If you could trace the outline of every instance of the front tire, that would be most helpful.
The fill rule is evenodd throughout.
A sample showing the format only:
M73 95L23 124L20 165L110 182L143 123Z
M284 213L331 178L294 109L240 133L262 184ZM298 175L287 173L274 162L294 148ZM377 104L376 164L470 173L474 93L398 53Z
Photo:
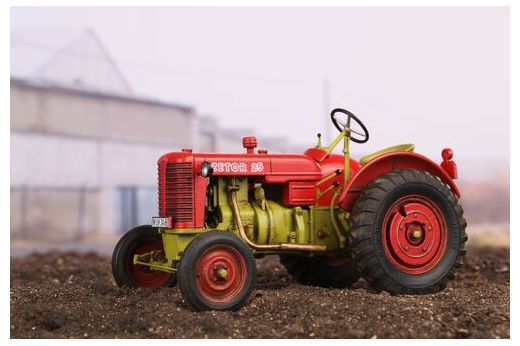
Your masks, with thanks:
M148 225L144 225L135 228L124 234L115 247L112 258L112 270L113 276L118 286L155 288L160 287L170 287L174 286L176 282L176 278L175 274L150 269L146 266L133 264L134 255L138 254L142 254L153 251L158 251L163 257L164 254L162 238L156 229Z
M198 236L190 243L182 255L178 268L179 287L187 303L197 310L237 310L247 301L253 290L256 279L256 264L251 250L242 239L227 231L209 231Z
M376 179L365 188L356 201L352 211L352 223L349 235L349 250L359 274L372 286L396 294L423 294L432 293L442 290L453 276L454 268L461 265L465 252L464 247L467 237L465 230L466 224L461 207L457 198L442 181L426 172L413 169L405 169L387 173Z

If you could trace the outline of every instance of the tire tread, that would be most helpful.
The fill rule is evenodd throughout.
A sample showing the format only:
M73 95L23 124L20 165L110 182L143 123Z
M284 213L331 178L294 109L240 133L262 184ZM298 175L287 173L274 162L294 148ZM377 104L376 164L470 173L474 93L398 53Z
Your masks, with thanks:
M465 245L468 238L466 232L467 223L463 214L463 210L456 197L446 184L436 177L427 172L414 169L406 169L392 171L381 176L368 185L358 197L352 210L351 227L349 234L349 251L360 275L373 287L385 290L393 294L423 294L437 292L445 288L450 279L454 277L453 270L463 265L463 258L466 252ZM447 274L431 286L423 288L412 288L404 286L394 281L382 268L375 254L372 244L372 227L378 207L384 197L380 191L387 192L407 182L416 182L430 185L446 196L457 217L460 233L460 243L456 263Z

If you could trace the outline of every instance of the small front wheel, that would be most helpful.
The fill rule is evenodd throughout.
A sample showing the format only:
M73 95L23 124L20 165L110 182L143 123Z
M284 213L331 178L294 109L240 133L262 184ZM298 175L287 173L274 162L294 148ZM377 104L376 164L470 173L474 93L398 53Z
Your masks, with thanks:
M236 310L244 304L252 293L256 278L256 266L252 252L245 242L233 234L226 231L209 231L198 236L191 242L182 255L178 268L177 274L181 291L185 300L196 310Z
M174 274L156 270L152 270L146 266L133 264L134 255L138 255L156 251L159 255L164 257L163 243L161 236L156 229L148 225L144 225L135 228L124 234L115 247L112 258L112 270L114 278L118 286L139 287L153 288L162 287L170 287L174 286L176 282L176 278Z

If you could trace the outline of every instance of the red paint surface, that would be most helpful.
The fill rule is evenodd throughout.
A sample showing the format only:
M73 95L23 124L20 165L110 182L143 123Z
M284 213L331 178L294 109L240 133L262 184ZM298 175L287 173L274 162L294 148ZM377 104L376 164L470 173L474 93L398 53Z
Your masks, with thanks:
M292 182L288 182L288 183L284 185L283 194L283 204L289 206L301 206L316 205L316 186L315 182Z
M232 301L237 296L238 296L246 284L248 274L245 259L234 247L226 245L216 245L206 250L198 259L196 263L195 273L196 277L196 285L197 289L204 298L213 303L222 304ZM225 269L228 276L224 279L218 277L217 273L219 269Z
M331 154L320 163L320 168L323 174L323 178L329 176L339 169L342 172L334 178L316 187L321 191L324 191L331 185L335 182L338 182L339 186L328 193L324 195L318 199L318 205L323 206L330 206L332 197L336 191L341 189L343 185L344 175L343 176L344 162L344 156L336 154ZM350 175L351 177L360 169L360 164L356 160L350 159Z
M451 148L446 148L442 150L441 155L443 159L441 166L446 173L453 179L457 179L458 177L458 172L456 163L452 160L453 156L453 152Z
M451 188L455 195L460 196L460 192L453 180L440 166L431 160L424 156L416 153L406 152L396 152L382 155L363 166L352 176L347 186L338 200L338 204L345 210L350 211L354 202L359 194L364 188L368 184L381 175L396 169L410 169L412 168L428 172L434 176L437 176Z
M257 141L256 137L244 137L243 140L243 147L246 148L247 152L247 154L253 154L254 152L254 148L258 147L257 146Z
M444 215L438 207L430 200L422 196L412 195L401 198L390 207L384 219L382 229L383 246L387 257L393 265L401 271L409 274L418 275L423 274L434 268L441 260L446 251L447 243L447 227ZM415 231L421 234L418 239L413 236Z
M162 240L158 239L159 240L151 240L140 244L136 246L129 257L128 266L130 274L139 287L155 288L164 286L167 281L171 278L171 274L160 271L152 270L147 266L133 264L133 259L134 255L139 255L154 251L159 251L162 256L164 256Z
M322 162L326 157L330 155L325 150L318 148L308 148L303 154L311 158L317 162Z

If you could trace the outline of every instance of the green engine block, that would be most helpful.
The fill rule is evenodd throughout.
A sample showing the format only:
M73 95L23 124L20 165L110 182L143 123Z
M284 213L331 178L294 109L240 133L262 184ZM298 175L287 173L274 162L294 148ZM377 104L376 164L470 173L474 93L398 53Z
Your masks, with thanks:
M300 207L286 207L276 201L267 199L265 190L260 184L250 185L247 177L235 178L235 185L239 186L236 195L241 219L248 239L259 245L288 243L293 244L306 244L323 245L327 247L327 252L334 252L344 249L349 215L336 207L331 208L318 206ZM218 177L215 184L208 186L208 198L206 210L206 227L202 229L161 229L167 260L171 263L180 259L182 252L195 236L206 231L213 229L238 233L237 227L230 203L228 187L229 183L228 178ZM256 249L255 253L270 252ZM336 219L335 226L332 216Z

